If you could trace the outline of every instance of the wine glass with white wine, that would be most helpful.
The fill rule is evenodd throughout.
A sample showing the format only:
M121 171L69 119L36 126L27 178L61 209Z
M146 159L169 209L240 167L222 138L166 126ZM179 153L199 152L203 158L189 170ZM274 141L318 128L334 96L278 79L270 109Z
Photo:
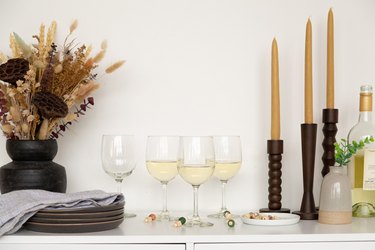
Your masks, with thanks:
M101 150L102 166L105 172L110 176L116 180L117 184L117 192L120 193L122 192L121 187L123 179L128 176L132 173L136 165L135 155L134 150L134 136L130 135L103 135L102 140ZM125 213L123 217L128 218L135 217L135 214Z
M173 180L178 173L177 166L177 161L179 145L179 136L149 136L147 140L146 153L146 166L150 175L160 182L162 186L163 194L163 207L161 213L156 217L161 220L171 220L167 206L167 184L172 180Z
M239 136L214 136L215 160L215 170L213 176L219 179L221 183L222 197L222 203L220 211L217 213L208 215L208 217L215 218L224 218L224 212L228 210L226 204L226 190L225 190L228 180L232 178L239 170L241 166L242 158L241 142Z
M189 137L184 137L180 138L180 145L178 163L178 171L180 176L188 183L192 185L194 192L194 210L192 218L187 221L185 225L188 226L195 226L206 227L213 226L213 224L209 222L202 221L198 213L198 190L201 184L207 181L214 171L215 165L214 166L215 156L213 142L213 138L209 136L193 136Z

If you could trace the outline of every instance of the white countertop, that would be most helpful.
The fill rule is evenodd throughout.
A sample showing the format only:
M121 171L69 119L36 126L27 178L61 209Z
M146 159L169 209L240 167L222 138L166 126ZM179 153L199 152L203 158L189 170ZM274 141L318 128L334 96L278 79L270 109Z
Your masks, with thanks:
M215 224L213 227L205 228L196 227L192 228L185 227L177 228L173 226L173 222L161 222L155 221L147 224L143 220L148 213L138 212L137 217L126 219L118 228L106 231L91 233L67 234L54 234L34 232L22 229L15 234L0 237L0 245L4 243L184 243L195 242L214 243L218 242L222 243L245 242L318 242L322 241L326 242L367 241L375 241L375 218L359 219L361 218L353 218L353 223L345 225L330 225L320 224L316 221L301 221L295 225L277 226L259 226L243 224L240 218L236 218L236 224L234 228L229 228L226 224L224 219L207 219Z

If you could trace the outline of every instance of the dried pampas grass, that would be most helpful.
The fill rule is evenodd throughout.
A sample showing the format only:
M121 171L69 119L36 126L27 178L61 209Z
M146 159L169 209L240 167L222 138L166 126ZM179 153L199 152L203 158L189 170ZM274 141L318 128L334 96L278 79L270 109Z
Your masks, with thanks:
M93 62L96 63L100 62L104 57L106 52L105 50L102 50L96 55L95 56L93 59Z
M122 66L125 62L125 60L121 60L117 62L108 67L105 71L108 75L109 74L113 72Z
M75 95L75 97L74 99L76 103L80 103L88 96L94 91L100 87L100 85L95 83L92 81L91 81L87 84L81 85L78 89Z
M17 58L21 57L21 55L20 50L13 34L10 34L10 47L12 51L13 58Z
M48 29L46 42L45 47L46 48L44 52L43 58L47 58L48 57L48 53L50 50L51 46L54 42L56 30L57 23L54 21L53 20L49 28Z
M103 40L101 44L101 48L102 50L106 50L108 45L107 42L107 40Z
M0 51L0 64L5 63L7 60L6 56Z
M70 33L68 34L72 34L77 27L78 25L78 20L74 20L71 24L69 29Z

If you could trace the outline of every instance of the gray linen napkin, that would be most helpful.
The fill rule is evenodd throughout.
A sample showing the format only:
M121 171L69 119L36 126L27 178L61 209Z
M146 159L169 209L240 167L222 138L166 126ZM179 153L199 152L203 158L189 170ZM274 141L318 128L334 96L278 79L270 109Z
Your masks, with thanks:
M115 201L118 196L123 195L118 193L109 193L99 190L93 190L74 193L67 193L67 194L51 192L42 190L20 190L0 195L0 236L6 234L10 234L18 231L27 220L40 210L47 207L58 209L71 207L72 208L79 208L109 205Z

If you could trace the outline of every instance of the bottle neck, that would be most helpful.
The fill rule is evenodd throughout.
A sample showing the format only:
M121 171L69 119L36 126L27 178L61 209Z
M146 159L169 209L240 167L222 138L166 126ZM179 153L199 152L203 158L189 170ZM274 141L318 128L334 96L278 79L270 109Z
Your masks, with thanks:
M372 112L370 111L361 111L359 115L359 119L358 122L370 122L372 119Z
M372 109L372 92L370 93L361 93L360 96L360 109L359 122L367 122L371 121Z
M359 110L361 113L364 112L371 112L372 110L372 93L361 93L360 96L360 101Z

